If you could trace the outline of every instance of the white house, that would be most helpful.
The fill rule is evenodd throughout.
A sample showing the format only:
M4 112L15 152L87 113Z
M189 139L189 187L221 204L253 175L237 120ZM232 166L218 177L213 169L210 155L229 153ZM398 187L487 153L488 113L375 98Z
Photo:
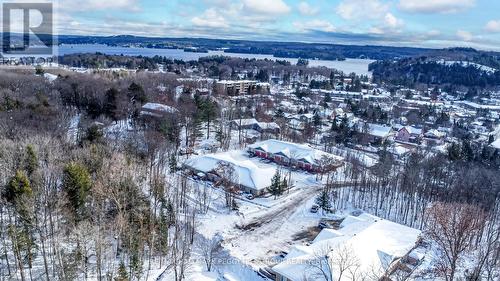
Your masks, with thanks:
M349 216L344 219L338 230L328 229L322 230L311 245L296 245L289 252L283 261L272 268L276 276L275 280L281 281L324 280L323 274L332 276L334 280L393 280L389 277L397 271L412 266L416 261L415 255L411 254L420 242L421 231L367 214L362 214L358 217ZM351 260L350 264L356 264L348 271L340 273L339 262L343 258L345 263Z
M248 159L243 158L243 156L235 154L236 152L229 153L213 154L196 157L188 160L184 163L184 167L191 170L195 173L203 173L209 180L216 181L221 177L216 170L221 163L228 164L234 168L234 174L232 178L234 184L244 191L257 196L265 193L267 188L271 185L271 180L277 169L270 167L263 168L258 166Z
M169 114L173 114L178 113L177 109L171 106L166 105L157 103L147 103L142 106L141 110L140 115L145 116L150 116L159 118Z

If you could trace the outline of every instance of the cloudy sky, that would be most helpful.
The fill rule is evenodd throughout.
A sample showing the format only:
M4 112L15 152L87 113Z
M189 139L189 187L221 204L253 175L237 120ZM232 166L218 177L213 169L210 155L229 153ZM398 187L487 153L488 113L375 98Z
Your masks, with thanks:
M89 0L85 1L59 0L58 33L63 34L79 34L110 35L127 34L152 36L230 38L260 40L322 42L348 44L375 44L431 47L468 46L484 49L500 50L500 0L494 0Z

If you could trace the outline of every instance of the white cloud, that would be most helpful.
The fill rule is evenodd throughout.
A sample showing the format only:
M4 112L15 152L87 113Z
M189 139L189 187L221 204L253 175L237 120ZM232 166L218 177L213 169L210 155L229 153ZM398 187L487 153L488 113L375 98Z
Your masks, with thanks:
M458 30L456 33L456 35L460 40L467 41L472 41L473 39L473 34L470 32L462 30Z
M295 28L302 32L309 31L316 31L331 32L335 32L336 30L335 26L330 22L325 20L311 20L313 21L303 22L294 22L293 24Z
M393 29L399 28L400 27L404 25L404 22L401 20L397 18L391 13L387 13L384 18L384 22L387 27Z
M209 8L211 9L206 10L204 14L203 15L192 18L191 22L196 26L200 27L221 28L225 28L229 27L229 26L225 19L222 15L218 14L216 10L213 8Z
M319 8L316 7L312 7L309 3L305 2L300 2L298 6L298 11L299 9L300 14L307 16L311 16L315 15L319 13Z
M266 0L243 0L244 7L250 11L256 13L277 15L282 14L286 14L290 12L291 8L282 0L274 0L270 1Z
M114 0L110 1L96 0L87 0L83 5L81 2L72 0L59 0L59 7L61 10L78 11L94 11L116 9L120 10L135 11L140 11L138 0Z
M379 19L383 17L387 13L389 9L389 5L382 2L378 0L343 0L337 7L336 11L338 15L344 19L349 20Z
M490 20L486 25L484 29L489 32L494 33L500 33L500 20Z
M399 6L401 10L414 13L454 13L459 12L475 6L476 0L399 0Z

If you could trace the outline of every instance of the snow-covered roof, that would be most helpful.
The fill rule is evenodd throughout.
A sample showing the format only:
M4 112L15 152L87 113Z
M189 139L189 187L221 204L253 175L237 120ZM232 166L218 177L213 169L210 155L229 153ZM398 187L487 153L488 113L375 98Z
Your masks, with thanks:
M377 124L368 124L369 132L370 135L382 138L388 137L391 133L392 131L392 127L388 126L381 125Z
M404 126L406 127L402 127L401 129L405 129L409 134L416 135L421 135L422 133L422 129L417 128L412 126Z
M341 162L344 160L342 157L338 156L318 150L303 144L298 144L271 139L265 141L254 144L249 146L249 148L254 149L259 149L269 153L276 154L281 154L291 159L299 160L303 160L311 164L317 164L323 157L327 157L336 161Z
M258 124L260 123L254 118L249 118L251 119L242 119L232 120L234 123L242 126L246 126Z
M244 83L258 83L258 81L252 80L222 80L217 82L217 83L220 84L230 85Z
M280 129L279 125L277 123L273 122L260 122L255 119L256 118L251 118L249 119L240 119L232 120L232 122L238 126L248 126L255 125L261 128L262 129L268 129L272 130L276 129Z
M432 129L430 130L425 133L425 137L434 138L441 138L445 136L445 133L439 131L435 129Z
M497 149L500 149L500 138L496 140L492 143L491 142L491 146Z
M142 108L141 114L151 115L155 115L155 114L151 112L176 113L179 111L177 109L171 106L166 105L157 103L147 103L143 105Z
M468 101L458 101L454 103L459 104L466 105L468 106L475 109L486 109L491 110L500 111L500 106L496 105L485 105L472 102Z
M45 78L50 82L51 82L55 81L58 77L59 76L49 73L44 73L43 77L44 75L44 79Z
M229 163L234 167L236 175L237 181L236 183L255 190L263 190L270 186L272 177L276 174L276 168L265 168L259 167L250 160L243 160L236 157L231 153L222 153L220 154L211 154L198 157L187 160L184 164L193 169L207 173L212 171L217 167L220 162Z
M313 264L320 265L319 260L323 259L323 267L328 271L324 257L328 255L330 263L344 253L359 262L359 273L382 275L389 268L393 261L406 255L414 248L421 235L421 231L369 215L365 214L359 217L350 216L341 224L342 228L337 231L325 229L317 236L323 239L317 239L309 246L294 246L283 262L275 266L272 270L293 281L315 278L315 268L309 265ZM332 265L332 275L338 279L339 273L336 266ZM341 280L349 280L349 276L342 276Z

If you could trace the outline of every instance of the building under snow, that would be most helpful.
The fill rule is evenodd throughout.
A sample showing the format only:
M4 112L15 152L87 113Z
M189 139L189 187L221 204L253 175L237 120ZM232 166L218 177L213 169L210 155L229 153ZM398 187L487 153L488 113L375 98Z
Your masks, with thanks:
M200 173L207 179L216 182L220 180L223 176L219 170L220 166L230 166L234 169L234 173L229 180L233 181L233 184L241 190L248 193L258 196L263 194L271 184L271 178L276 174L276 169L268 165L269 167L258 166L249 159L234 152L230 152L228 153L213 154L196 157L188 160L184 163L184 167L196 173Z
M272 268L276 276L276 280L285 281L322 280L325 274L334 280L398 280L393 276L400 276L412 271L423 257L423 249L419 247L421 239L421 231L373 216L363 213L359 217L349 216L344 219L338 230L324 228L310 245L297 245L292 248L282 262ZM349 270L344 268L349 264Z
M302 144L298 144L271 139L248 146L248 151L251 155L271 160L279 164L294 167L308 171L315 172L336 169L344 164L344 158L315 149L307 145Z
M151 116L159 118L163 117L169 114L173 114L178 113L177 109L171 106L166 105L157 103L147 103L142 106L140 114L143 116Z

